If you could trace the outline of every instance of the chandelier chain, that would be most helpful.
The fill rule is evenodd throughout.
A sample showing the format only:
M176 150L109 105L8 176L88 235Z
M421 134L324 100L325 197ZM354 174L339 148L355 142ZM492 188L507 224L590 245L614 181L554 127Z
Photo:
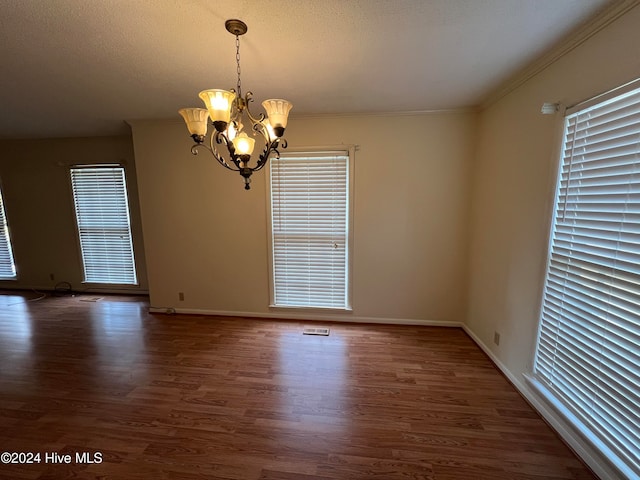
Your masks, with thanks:
M242 93L241 92L241 79L240 56L240 44L239 35L236 34L236 51L237 73L237 93L238 97L241 97Z

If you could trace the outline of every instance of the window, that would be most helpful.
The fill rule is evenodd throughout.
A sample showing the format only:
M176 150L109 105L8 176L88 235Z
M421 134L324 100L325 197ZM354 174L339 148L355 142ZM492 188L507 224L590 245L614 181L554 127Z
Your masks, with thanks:
M130 224L128 202L124 168L119 166L93 166L72 168L71 177L75 208L84 272L84 281L91 283L118 284L137 284Z
M0 226L1 230L0 237L0 280L16 279L16 271L10 238L7 220L3 201L2 194L0 191Z
M541 313L541 321L533 376L544 385L555 399L582 423L579 427L593 443L602 445L618 457L614 462L627 476L637 478L640 472L640 331L640 88L627 93L609 94L566 115L564 140Z
M272 283L272 306L349 309L349 266L350 221L349 206L350 156L348 151L325 151L321 152L288 153L270 161L271 251Z

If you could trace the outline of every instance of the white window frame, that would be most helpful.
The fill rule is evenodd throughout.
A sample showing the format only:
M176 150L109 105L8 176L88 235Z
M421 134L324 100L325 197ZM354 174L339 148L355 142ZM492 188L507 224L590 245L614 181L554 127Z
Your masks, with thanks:
M125 168L115 164L76 165L70 169L71 188L73 196L75 217L83 270L83 283L115 285L138 285L131 227L128 193Z
M274 236L274 214L277 214L277 206L274 210L272 187L272 172L279 166L278 161L270 160L267 176L266 174L268 218L269 275L270 303L270 308L319 309L345 311L352 311L351 293L352 289L352 256L353 232L353 179L355 146L340 145L340 146L313 147L282 152L280 161L293 158L299 158L328 157L334 154L346 156L346 176L345 235L344 250L345 254L344 265L344 302L338 305L324 300L319 302L307 301L282 301L282 295L278 296L276 285L277 265L274 245L278 242Z
M2 192L0 188L0 227L1 231L0 236L0 280L17 280L17 274L10 235L8 223Z
M567 110L566 115L550 241L533 370L532 385L581 435L596 450L624 477L635 478L640 475L640 431L638 427L640 391L640 244L640 110L640 82L636 81Z

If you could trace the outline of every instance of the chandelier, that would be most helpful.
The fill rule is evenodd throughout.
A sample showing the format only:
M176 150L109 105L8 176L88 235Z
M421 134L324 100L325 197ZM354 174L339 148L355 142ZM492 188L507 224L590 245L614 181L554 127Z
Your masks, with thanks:
M209 151L220 164L229 170L238 171L244 179L246 191L250 189L251 175L264 167L272 155L279 157L279 148L287 148L287 143L283 136L292 104L284 99L268 99L261 103L267 114L261 113L256 117L250 112L249 105L253 100L253 94L249 90L243 98L241 87L240 52L240 42L239 37L247 32L247 25L239 19L230 19L225 22L226 29L236 37L237 90L208 89L200 92L199 96L207 108L184 108L179 110L195 143L191 148L191 153L197 155L200 147ZM264 146L255 163L251 163L251 157L257 138ZM207 127L210 119L214 129L207 139Z

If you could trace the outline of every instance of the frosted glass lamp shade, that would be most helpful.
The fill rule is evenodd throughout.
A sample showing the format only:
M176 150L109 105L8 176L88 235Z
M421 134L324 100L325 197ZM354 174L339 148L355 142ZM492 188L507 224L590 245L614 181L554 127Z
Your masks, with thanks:
M277 136L282 136L287 125L288 117L289 112L293 106L290 102L282 99L269 99L262 102L262 105L266 111L269 122L273 128Z
M248 137L246 133L242 132L235 137L232 141L236 154L241 155L251 155L253 151L255 142L253 138Z
M239 133L243 130L244 126L241 121L240 121L236 119L236 120L229 122L226 133L228 140L232 141Z
M269 140L270 141L274 141L277 137L275 133L273 128L269 122L268 118L261 122L265 129L267 133Z
M206 109L198 108L183 108L178 111L183 118L189 131L190 135L205 136L207 131L207 122L209 115L208 111Z
M230 122L231 107L236 96L234 92L216 89L210 89L199 92L199 96L205 104L212 122Z

